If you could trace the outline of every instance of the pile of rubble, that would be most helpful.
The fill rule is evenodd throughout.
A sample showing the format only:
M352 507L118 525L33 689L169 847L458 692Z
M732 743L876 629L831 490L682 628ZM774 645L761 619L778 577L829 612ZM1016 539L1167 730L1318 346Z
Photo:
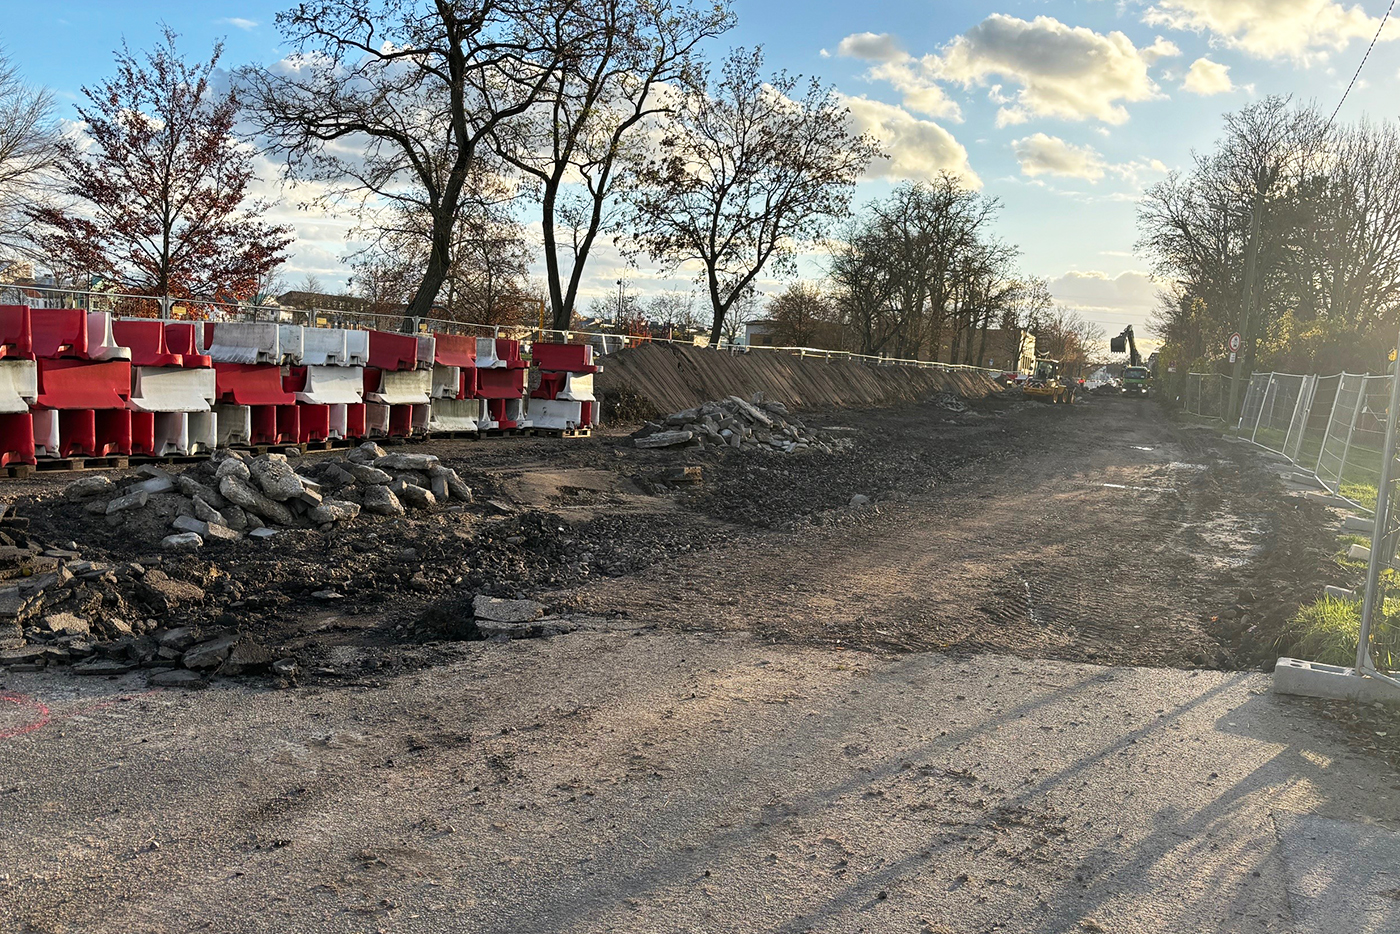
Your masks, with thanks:
M968 411L969 407L964 399L956 393L946 390L941 390L933 395L929 401L938 407L956 413L963 413Z
M171 551L195 550L209 543L271 537L281 528L328 528L366 513L382 516L403 516L408 509L427 510L453 502L460 506L472 502L472 491L453 470L442 466L435 455L387 452L370 441L351 451L345 459L324 459L299 470L282 454L253 455L231 450L176 475L151 464L138 469L136 480L121 487L103 473L80 479L66 487L63 495L113 526L157 529L164 534L160 545Z
M676 447L754 450L787 453L815 450L830 453L852 447L851 439L825 439L810 431L779 402L764 402L760 393L751 403L731 394L723 400L710 402L671 415L661 422L648 422L632 435L634 445L639 448L665 448Z

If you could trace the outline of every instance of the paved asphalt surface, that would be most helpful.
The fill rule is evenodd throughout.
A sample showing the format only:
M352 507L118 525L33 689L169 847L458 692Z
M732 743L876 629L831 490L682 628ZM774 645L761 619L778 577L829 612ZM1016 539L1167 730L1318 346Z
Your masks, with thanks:
M1098 666L997 656L887 655L765 644L746 634L693 635L643 631L463 645L458 661L372 685L279 691L221 684L204 693L150 692L139 677L88 682L63 673L5 674L0 707L0 930L28 932L701 932L718 931L829 932L1376 932L1400 930L1400 779L1378 760L1357 755L1301 702L1268 694L1268 675Z

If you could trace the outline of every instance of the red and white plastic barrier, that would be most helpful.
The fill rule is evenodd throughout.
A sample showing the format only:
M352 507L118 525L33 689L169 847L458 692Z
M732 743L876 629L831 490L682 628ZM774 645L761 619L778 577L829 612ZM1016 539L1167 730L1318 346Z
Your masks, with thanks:
M540 369L540 384L531 394L530 415L534 427L561 430L588 428L597 424L597 405L593 390L593 376L599 369L593 362L591 345L535 342L532 346L532 360Z

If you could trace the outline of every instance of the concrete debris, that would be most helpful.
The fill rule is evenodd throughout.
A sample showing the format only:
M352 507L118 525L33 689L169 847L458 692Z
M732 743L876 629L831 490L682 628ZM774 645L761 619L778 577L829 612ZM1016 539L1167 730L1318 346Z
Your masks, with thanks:
M759 395L751 403L733 395L670 415L662 422L649 422L631 436L637 448L665 448L679 446L690 448L736 449L786 453L814 450L829 453L849 448L853 443L850 439L828 440L809 430L780 403L762 401Z
M855 494L850 497L849 504L850 507L859 507L867 505L870 503L870 498L863 494Z
M284 456L275 454L265 454L253 459L248 465L252 478L270 499L280 502L284 502L302 493L304 489L303 481L290 466Z
M392 482L394 478L389 473L374 466L352 462L347 466L353 480L361 483L373 485L386 485Z
M67 485L62 492L65 499L72 501L79 501L99 496L109 495L115 492L115 484L112 479L104 474L96 474L78 479Z
M482 620L500 623L522 623L537 619L545 614L545 606L535 601L520 599L505 599L492 597L485 595L477 595L473 600L473 614L479 625Z
M116 497L107 503L105 514L111 516L132 509L143 507L149 502L150 493L142 488L133 492Z
M203 547L204 541L200 534L193 532L184 532L169 535L163 538L160 544L163 549L171 551L193 551Z
M943 390L934 394L929 401L933 404L948 411L960 413L968 411L969 407L962 397L948 390Z
M251 530L248 534L249 538L262 539L267 539L272 537L277 534L276 530L270 529L265 527L262 527Z
M365 512L383 516L401 516L405 514L405 509L397 497L386 485L372 485L364 490L363 499L363 508Z
M1366 546L1358 544L1352 544L1349 549L1347 555L1348 559L1356 561L1369 562L1371 555L1371 549Z
M1348 515L1344 519L1341 527L1343 532L1370 534L1374 531L1374 520L1367 518L1352 515Z
M178 688L190 690L202 690L209 686L207 680L197 672L185 669L166 669L152 673L148 682L151 686L158 687Z
M238 642L238 635L228 634L193 646L184 653L182 659L185 667L195 669L211 669L216 668L223 663Z

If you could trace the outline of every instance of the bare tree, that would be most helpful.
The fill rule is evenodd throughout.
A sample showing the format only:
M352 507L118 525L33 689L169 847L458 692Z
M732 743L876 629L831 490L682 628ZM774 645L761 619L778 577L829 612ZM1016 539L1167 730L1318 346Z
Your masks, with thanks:
M684 96L657 154L640 167L641 185L630 197L637 242L646 253L675 267L688 262L697 263L712 309L711 342L717 345L734 302L766 267L777 273L792 271L797 250L822 236L830 222L847 211L854 184L878 150L872 139L849 132L849 114L832 90L813 80L797 98L799 79L784 73L764 76L762 51L737 49L726 59L716 80L707 72Z
M0 260L32 252L28 235L31 216L45 192L44 181L57 156L58 135L54 119L54 101L49 91L27 85L8 57L0 51Z
M597 0L579 6L573 19L560 20L561 27L574 29L573 54L552 73L543 102L519 120L498 125L492 135L500 155L539 188L546 274L555 329L569 328L584 269L596 239L610 222L609 210L614 193L630 184L628 152L673 108L677 95L668 92L668 83L693 84L696 67L693 57L697 43L726 31L735 22L725 0L709 5L683 0Z
M408 317L428 317L450 270L454 229L476 161L489 147L488 137L504 123L522 116L548 93L554 74L571 52L561 39L570 34L567 21L582 0L324 0L302 3L277 17L278 28L295 52L290 67L252 68L241 71L256 130L286 160L286 177L329 185L331 202L399 204L430 219L427 260L406 311Z
M768 303L767 316L773 328L774 342L779 345L833 349L840 349L843 342L838 315L833 304L820 287L814 283L799 281L792 284Z
M646 315L653 325L666 331L668 339L674 339L677 334L688 335L696 328L698 321L695 305L695 294L689 291L671 290L653 295L646 303Z
M298 285L298 291L311 294L322 294L325 287L321 279L315 273L306 273Z

